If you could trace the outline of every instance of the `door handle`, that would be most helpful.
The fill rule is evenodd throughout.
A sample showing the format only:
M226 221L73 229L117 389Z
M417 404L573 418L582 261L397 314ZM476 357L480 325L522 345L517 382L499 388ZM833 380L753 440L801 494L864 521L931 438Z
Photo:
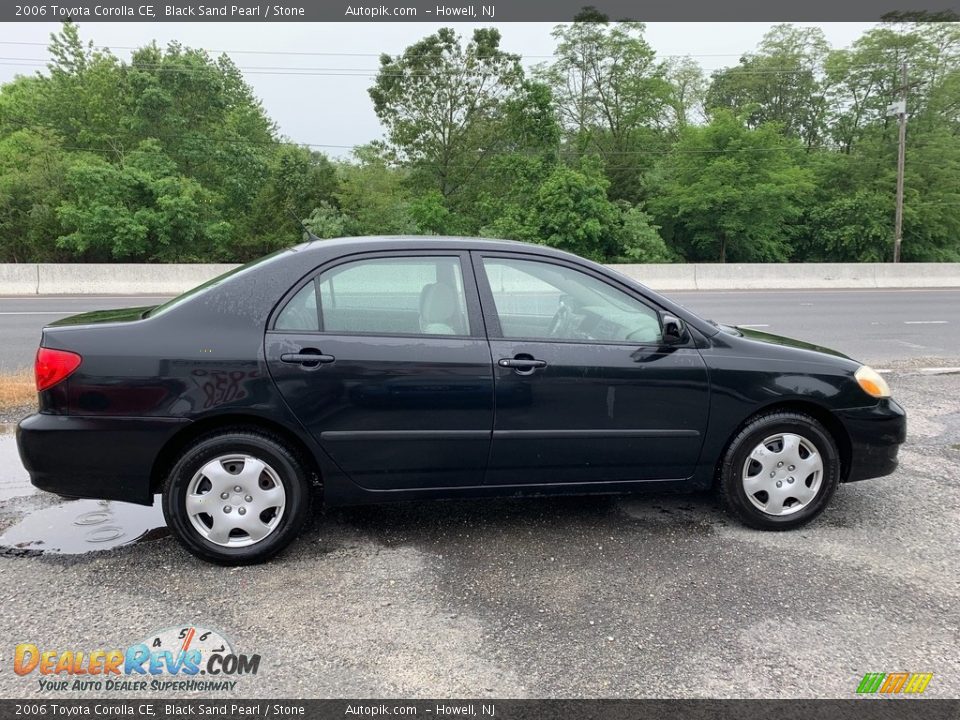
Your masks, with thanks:
M314 352L285 353L280 356L280 360L285 363L292 364L298 364L313 367L320 364L327 364L335 361L335 357L331 355L320 354L318 350Z
M514 358L503 358L498 361L498 365L501 367L514 369L517 374L526 375L532 374L535 370L543 368L547 366L546 361L536 359L528 357L516 357Z

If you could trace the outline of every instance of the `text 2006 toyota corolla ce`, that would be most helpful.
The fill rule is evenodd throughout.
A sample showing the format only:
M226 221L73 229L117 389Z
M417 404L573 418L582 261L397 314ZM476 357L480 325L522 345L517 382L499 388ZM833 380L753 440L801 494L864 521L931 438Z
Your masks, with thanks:
M58 494L150 504L160 492L166 520L186 549L210 561L235 565L269 558L290 543L307 520L312 497L332 505L501 495L626 492L641 489L698 490L716 486L730 509L752 528L778 530L798 527L822 511L839 483L890 474L906 431L905 414L878 373L838 353L773 335L716 325L606 267L542 246L492 240L408 237L313 240L256 261L157 307L85 313L46 326L35 363L40 411L19 423L20 454L35 486Z

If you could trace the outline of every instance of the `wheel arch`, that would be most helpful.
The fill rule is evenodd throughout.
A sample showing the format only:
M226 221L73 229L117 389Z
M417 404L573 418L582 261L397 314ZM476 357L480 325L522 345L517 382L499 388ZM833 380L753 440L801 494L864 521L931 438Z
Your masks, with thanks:
M159 492L167 475L184 449L202 437L227 430L257 430L275 436L295 453L311 476L311 485L317 488L321 483L321 471L315 455L307 443L299 435L283 424L258 415L242 413L231 413L211 416L190 423L168 439L155 458L150 473L150 494Z
M852 443L849 435L842 423L828 408L811 400L801 399L790 399L771 402L755 410L741 421L726 438L714 469L714 485L718 482L723 461L732 442L743 429L757 416L773 412L797 412L811 416L821 424L830 434L837 446L840 458L840 475L839 482L843 483L849 475L852 455Z

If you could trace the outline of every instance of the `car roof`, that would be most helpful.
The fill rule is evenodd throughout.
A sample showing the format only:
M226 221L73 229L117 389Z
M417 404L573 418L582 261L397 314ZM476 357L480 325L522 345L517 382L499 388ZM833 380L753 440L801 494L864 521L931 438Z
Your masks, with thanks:
M350 249L360 251L367 249L374 250L418 248L428 248L432 246L447 249L470 250L523 250L545 255L560 257L575 257L563 251L543 245L512 240L458 236L418 235L392 235L388 236L366 236L323 239L312 236L305 242L292 249L302 251L325 251Z
M164 304L153 317L175 316L180 313L209 313L211 323L216 323L222 328L226 322L232 321L242 326L263 327L272 308L295 284L309 276L325 263L340 257L368 252L415 250L496 251L511 251L571 261L594 268L609 277L610 269L588 259L545 245L509 240L455 236L428 236L406 235L347 237L323 239L310 235L308 240L298 245L284 249L229 272ZM691 323L707 336L717 333L717 328L671 300L647 288L628 276L616 274L618 282L634 288L656 304Z

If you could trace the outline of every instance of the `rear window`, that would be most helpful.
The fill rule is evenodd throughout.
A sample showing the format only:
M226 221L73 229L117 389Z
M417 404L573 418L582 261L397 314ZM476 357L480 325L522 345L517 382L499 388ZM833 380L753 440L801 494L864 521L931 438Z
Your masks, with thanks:
M289 331L320 331L315 281L311 281L295 294L280 313L275 324L275 329Z
M326 332L350 334L467 336L471 331L459 256L405 256L388 258L378 257L352 261L327 270L298 291L281 310L274 325L274 330L296 332Z

